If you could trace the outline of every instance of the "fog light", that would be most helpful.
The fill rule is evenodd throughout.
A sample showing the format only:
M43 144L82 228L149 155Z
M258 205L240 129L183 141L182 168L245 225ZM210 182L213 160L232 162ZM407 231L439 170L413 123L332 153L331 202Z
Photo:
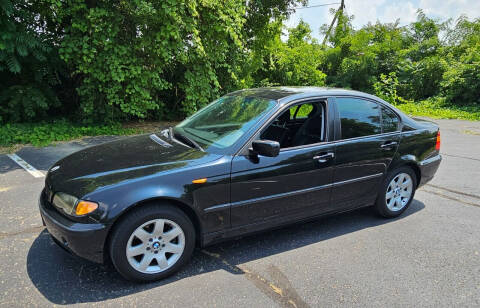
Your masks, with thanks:
M84 200L80 201L79 201L76 207L76 215L79 216L84 215L90 213L94 211L98 208L98 204L94 202L86 201L82 201Z

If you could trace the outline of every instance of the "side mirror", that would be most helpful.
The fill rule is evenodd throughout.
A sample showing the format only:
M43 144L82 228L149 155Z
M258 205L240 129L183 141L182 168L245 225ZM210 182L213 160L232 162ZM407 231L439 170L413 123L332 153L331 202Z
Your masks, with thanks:
M254 153L260 155L270 157L275 157L279 155L280 147L280 146L279 142L275 141L267 140L256 140L252 142L252 149Z

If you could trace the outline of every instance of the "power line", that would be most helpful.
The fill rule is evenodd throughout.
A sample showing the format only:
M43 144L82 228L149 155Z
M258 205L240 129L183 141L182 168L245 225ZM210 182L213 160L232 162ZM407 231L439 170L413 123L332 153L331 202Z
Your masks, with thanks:
M300 9L305 9L319 7L327 6L331 5L340 4L340 2L335 2L337 3L330 3L314 5L308 6L298 7L292 8L297 10Z
M328 37L329 37L330 33L335 22L339 15L339 14L343 14L343 11L345 8L344 0L342 0L340 6L336 12L332 21L326 33L322 43L322 47L325 47L326 42ZM337 22L337 26L338 28L338 24Z

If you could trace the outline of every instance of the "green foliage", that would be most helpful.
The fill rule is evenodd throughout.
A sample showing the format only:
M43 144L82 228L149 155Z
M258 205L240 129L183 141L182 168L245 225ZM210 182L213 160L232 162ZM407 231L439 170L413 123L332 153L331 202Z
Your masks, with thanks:
M260 8L258 1L245 2L231 0L219 2L214 0L184 1L171 0L154 2L145 0L121 1L114 5L110 2L86 2L82 0L69 0L60 4L56 9L60 21L67 21L71 24L61 42L60 55L81 81L77 89L81 102L81 111L86 117L110 115L110 109L117 109L127 117L146 118L152 111L159 116L191 114L222 93L238 88L248 38L256 35L245 30L260 31L269 21L269 16L286 14L287 6L291 1L272 1ZM260 13L266 15L256 19ZM247 18L246 11L250 13Z
M434 118L453 119L458 119L474 121L480 121L480 105L462 106L454 105L446 103L445 98L438 97L434 97L417 103L411 102L406 103L396 106L401 110L410 115L415 116L422 116Z
M397 24L383 24L369 25L357 31L353 30L350 21L353 17L342 17L340 21L345 21L337 26L341 28L330 41L331 46L326 49L326 60L320 67L327 75L327 84L338 87L357 89L362 91L373 92L373 85L381 74L387 74L396 70L399 59L396 52L402 47L402 33Z
M126 1L64 0L29 1L25 0L0 0L0 123L28 122L67 117L72 121L87 123L109 122L136 119L179 119L192 113L219 96L240 88L281 85L288 86L330 86L354 89L376 94L392 103L411 107L414 101L444 100L443 106L479 106L480 99L480 19L470 21L464 17L456 21L439 22L419 11L415 22L401 28L397 22L369 24L357 30L352 27L352 17L342 10L331 12L338 17L333 31L327 31L328 25L321 26L321 33L328 34L326 47L312 37L310 26L302 21L294 28L285 30L284 23L293 7L308 2L304 0L254 0L250 1L228 0L167 0L163 1L137 0ZM419 103L429 109L430 103Z
M0 56L0 81L12 80L1 85L0 94L3 106L0 110L1 122L12 122L45 118L46 112L67 115L86 122L105 119L154 118L179 118L194 112L218 96L244 86L250 72L247 68L249 53L271 21L284 19L299 0L240 1L236 0L217 1L213 0L173 0L161 1L139 0L128 1L54 0L31 2L24 0L0 0L1 13ZM38 72L47 72L41 81L30 76L39 76ZM34 63L23 64L24 59L35 59ZM19 93L31 93L23 99L19 99ZM17 113L25 107L29 112Z
M327 74L327 84L339 87L356 89L373 93L394 104L404 103L408 105L409 110L420 110L412 108L412 101L421 101L433 97L444 97L444 103L441 110L433 114L456 114L464 118L463 112L469 111L453 107L463 105L478 106L480 99L480 20L470 21L462 17L452 26L450 21L442 23L428 17L420 10L416 21L404 27L399 27L397 23L368 25L357 31L353 30L350 23L351 17L347 16L340 20L337 29L338 33L329 38L329 46L325 52L325 59L320 66L321 70ZM428 100L419 104L419 108L431 109L432 103ZM446 39L440 40L442 30L447 33ZM326 31L326 24L321 30Z
M419 100L427 98L438 94L440 90L440 85L443 75L447 68L447 62L441 57L437 55L426 57L417 62L412 61L408 58L399 63L397 73L398 71L399 80L401 80L401 86L398 91L403 95L412 99Z
M16 144L31 144L37 146L44 146L56 141L64 141L79 138L85 136L110 135L126 135L138 132L133 129L128 129L122 128L120 124L102 125L84 125L72 123L65 120L60 120L50 123L46 122L38 123L27 123L7 124L0 127L0 146L10 146Z
M262 60L257 63L258 67L254 67L250 73L255 81L245 86L270 86L274 85L293 86L325 86L326 75L318 68L323 59L323 53L317 41L311 37L311 29L305 22L301 21L298 26L289 30L289 36L287 42L281 41L281 23L272 23L270 30L273 37L271 38L268 46L262 50L254 52L252 57Z
M395 72L392 72L387 75L383 74L380 75L380 81L374 83L375 95L389 102L394 105L398 104L398 100L397 89L399 84L398 79Z
M450 58L450 62L449 69L443 74L441 84L442 90L448 100L459 105L468 105L475 104L480 105L480 44L477 43L477 45L466 49L464 54L461 55L459 59Z
M380 75L380 80L374 84L375 94L377 96L394 105L402 103L410 103L412 102L405 99L398 95L397 91L400 86L398 79L395 72L392 72L387 75L383 74Z
M7 88L0 92L0 113L4 118L14 122L33 119L40 113L44 113L52 106L58 106L59 102L51 88L40 89L36 84L28 84L24 85L15 85Z
M47 110L52 107L59 107L60 103L55 86L59 86L62 66L54 48L52 38L47 26L49 15L40 13L48 11L48 2L32 2L24 0L0 0L0 122L12 122L38 119L45 115Z
M471 22L461 17L453 29L450 29L448 37L450 40L451 46L445 56L448 69L445 70L440 83L441 88L441 92L449 102L459 105L480 105L480 19Z

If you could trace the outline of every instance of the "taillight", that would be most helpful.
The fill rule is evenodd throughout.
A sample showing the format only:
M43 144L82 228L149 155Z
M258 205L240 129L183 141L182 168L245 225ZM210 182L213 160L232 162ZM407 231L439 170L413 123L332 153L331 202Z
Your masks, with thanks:
M438 152L440 150L440 146L441 140L440 135L440 131L437 132L436 143L435 148Z

